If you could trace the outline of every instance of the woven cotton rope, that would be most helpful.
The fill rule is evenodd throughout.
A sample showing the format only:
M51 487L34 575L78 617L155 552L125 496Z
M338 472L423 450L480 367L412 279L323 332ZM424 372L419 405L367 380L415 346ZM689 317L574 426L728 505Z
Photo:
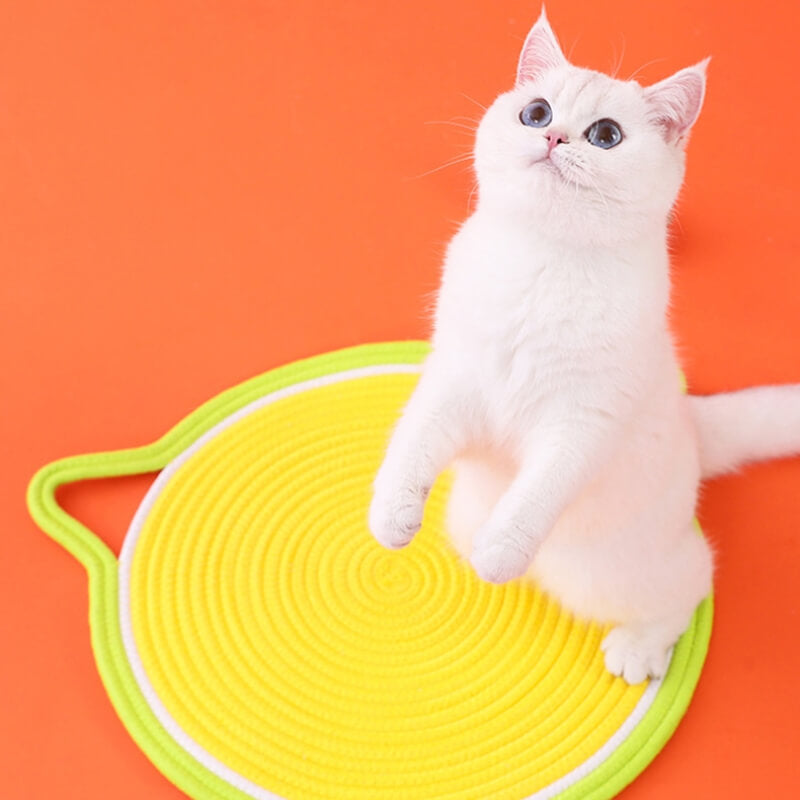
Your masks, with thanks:
M200 788L181 782L181 767L161 768L195 797L387 799L392 798L507 799L611 796L635 776L663 745L686 707L704 658L711 607L702 608L676 650L666 679L632 688L605 672L599 646L605 629L576 620L525 581L499 587L482 583L450 549L441 525L449 478L444 474L431 494L422 531L408 549L398 552L383 551L370 536L365 521L371 484L391 427L415 384L424 347L398 344L378 351L362 348L312 360L259 396L249 387L172 458L152 487L133 520L120 557L117 590L120 650L131 676L124 691L138 695L174 756Z

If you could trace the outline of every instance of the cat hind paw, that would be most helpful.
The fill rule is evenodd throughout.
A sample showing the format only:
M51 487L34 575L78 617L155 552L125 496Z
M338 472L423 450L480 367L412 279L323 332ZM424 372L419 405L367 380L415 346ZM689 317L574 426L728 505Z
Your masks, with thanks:
M662 678L668 669L671 643L664 642L663 638L646 630L640 631L624 626L619 626L610 631L601 644L601 648L604 652L606 669L613 675L621 677L628 683L632 685L641 683L648 678Z

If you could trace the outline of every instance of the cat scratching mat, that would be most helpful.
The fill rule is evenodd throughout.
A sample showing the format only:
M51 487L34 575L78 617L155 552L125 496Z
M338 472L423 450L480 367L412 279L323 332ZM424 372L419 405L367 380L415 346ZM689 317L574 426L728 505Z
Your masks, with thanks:
M634 778L664 745L687 707L703 663L711 625L711 599L704 601L674 652L666 679L632 687L606 673L599 645L606 630L577 620L522 580L501 587L483 583L450 550L441 529L448 478L445 474L431 494L422 531L406 550L391 553L374 542L365 525L372 481L392 426L415 384L427 347L421 343L393 343L347 349L271 371L212 399L155 444L138 449L66 459L41 469L31 484L28 503L38 524L85 564L89 576L92 643L103 682L124 724L155 765L189 796L200 799L375 800L522 800L526 798L610 798ZM162 470L133 518L118 561L99 539L56 505L55 488L72 481Z

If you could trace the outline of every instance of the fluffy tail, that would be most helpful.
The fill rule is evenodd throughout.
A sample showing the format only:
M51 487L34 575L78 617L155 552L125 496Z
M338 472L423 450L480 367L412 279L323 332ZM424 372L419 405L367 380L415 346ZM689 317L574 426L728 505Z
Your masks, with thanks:
M735 470L739 466L748 462L800 454L800 384L793 385L756 387L734 392L705 396L691 396L690 402L699 442L700 460L703 477L711 477Z

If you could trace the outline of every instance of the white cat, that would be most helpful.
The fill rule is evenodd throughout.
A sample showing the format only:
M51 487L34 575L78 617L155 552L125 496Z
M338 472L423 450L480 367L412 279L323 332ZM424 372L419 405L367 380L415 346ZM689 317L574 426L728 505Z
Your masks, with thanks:
M669 650L687 626L697 603L711 591L712 554L693 526L699 481L751 460L800 453L800 385L758 388L706 398L682 394L677 360L666 317L669 295L667 220L682 183L686 140L704 99L706 60L647 88L568 64L543 13L523 44L515 88L497 98L480 122L473 156L480 190L477 208L448 245L431 349L418 385L397 426L375 483L368 525L379 542L392 549L407 545L421 525L424 501L437 475L452 462L456 471L446 522L455 545L484 580L500 583L526 574L579 616L616 624L603 643L607 668L632 684L665 673Z

